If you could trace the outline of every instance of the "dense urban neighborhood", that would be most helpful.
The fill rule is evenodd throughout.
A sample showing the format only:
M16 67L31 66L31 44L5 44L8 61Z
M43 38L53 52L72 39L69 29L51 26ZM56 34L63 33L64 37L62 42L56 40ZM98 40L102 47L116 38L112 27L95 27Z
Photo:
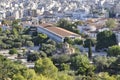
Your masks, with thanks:
M120 0L0 0L0 80L120 80Z

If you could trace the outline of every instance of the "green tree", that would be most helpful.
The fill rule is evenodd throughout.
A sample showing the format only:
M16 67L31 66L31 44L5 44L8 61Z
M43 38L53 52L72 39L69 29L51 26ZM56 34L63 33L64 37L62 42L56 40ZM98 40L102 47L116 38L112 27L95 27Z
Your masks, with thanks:
M113 28L117 27L117 22L113 19L108 19L106 22L106 26L109 28Z
M20 34L23 29L22 25L19 24L20 20L14 20L12 23L12 27L16 29Z
M22 47L22 43L20 42L14 42L14 47L17 48L21 48Z
M24 34L20 37L26 41L31 41L32 39L31 35L24 35Z
M0 80L3 80L10 77L8 76L7 72L8 74L8 69L5 68L7 68L4 63L4 62L8 62L6 61L8 60L1 55L0 56Z
M81 26L85 24L83 21L77 21L73 24L77 25L81 25Z
M1 49L6 49L7 45L5 43L1 43L0 45Z
M58 73L58 75L57 80L75 80L73 77L67 74L60 72L62 73Z
M9 50L9 54L13 55L14 54L18 54L18 52L16 48L12 48L14 49Z
M82 45L86 48L90 48L89 47L91 41L91 46L95 46L96 42L96 40L94 39L87 39L84 41L84 45Z
M71 59L71 67L72 69L77 71L77 75L78 74L86 75L91 74L91 73L94 69L94 66L90 64L88 57L84 55L78 55L76 56Z
M47 44L42 44L40 48L40 50L46 53L48 55L46 56L51 56L54 50L55 52L56 48L55 45Z
M91 59L92 57L92 52L91 45L91 41L88 49L88 58Z
M46 42L48 37L46 36L48 35L44 34L41 33L39 34L35 37L33 39L34 44L37 45L41 44Z
M6 78L11 78L12 79L14 75L20 74L22 70L25 70L25 67L24 66L17 63L9 60L5 58L2 56L0 56L0 80L6 80Z
M5 29L5 32L8 36L11 32L11 31L7 29L6 31Z
M73 23L69 21L64 19L60 19L57 23L57 26L65 29L79 34L79 29L78 31L77 27L76 23Z
M34 45L35 44L31 41L26 41L26 46L29 47L33 47Z
M116 56L120 55L120 46L114 45L116 46L109 47L107 52L108 54L106 55L110 56L113 56L118 57Z
M12 27L15 27L13 28L18 27L18 25L20 21L19 20L16 20L12 21Z
M56 44L56 42L54 40L48 39L46 43L47 44L57 45Z
M75 39L74 42L75 44L79 45L83 45L83 40L79 39Z
M119 80L120 79L120 75L117 75L116 78L116 80Z
M35 69L26 69L28 70L24 70L22 74L26 80L38 80L36 79L37 75L34 70Z
M55 63L53 64L57 64L68 63L70 62L70 55L62 54L60 55L56 55L52 57L52 61Z
M39 76L35 79L33 80L54 80L54 79L41 75L37 75Z
M0 34L2 32L2 28L0 26Z
M107 48L114 45L117 45L117 42L115 34L111 31L104 31L97 34L97 39L96 50L106 49Z
M109 68L112 63L116 61L117 58L115 57L108 57L100 56L96 56L98 57L94 57L93 60L94 63L96 67L96 71L98 72L109 71L111 70Z
M38 34L38 39L40 44L46 40L47 39L47 35L45 34Z
M14 75L12 80L28 80L26 79L20 74L17 74L15 75Z
M47 54L45 52L41 51L40 50L39 55L41 58L47 57Z
M66 42L70 44L73 44L74 43L73 40L68 37L65 37L64 42Z
M70 70L70 65L68 64L63 63L60 65L61 67L60 71L61 70Z
M107 73L102 72L101 74L100 72L98 76L101 77L98 79L103 80L115 80L117 79L113 76L111 76Z
M60 19L57 23L58 28L59 27L66 28L70 25L70 22L64 19Z
M18 35L18 32L16 28L13 28L12 30L13 36L14 34L17 38Z
M38 73L50 78L56 78L57 76L58 69L56 68L52 61L48 58L45 58L41 59L41 58L35 62L35 71Z
M115 60L117 61L114 61L110 66L110 70L108 71L112 74L120 74L120 57L119 57Z
M31 53L27 55L27 61L33 61L31 62L38 60L39 58L39 54L37 53Z

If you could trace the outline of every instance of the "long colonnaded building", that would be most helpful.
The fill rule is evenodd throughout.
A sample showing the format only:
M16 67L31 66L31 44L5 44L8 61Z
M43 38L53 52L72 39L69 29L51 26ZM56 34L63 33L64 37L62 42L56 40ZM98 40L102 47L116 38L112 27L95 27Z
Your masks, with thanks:
M57 27L51 24L43 23L44 24L36 25L30 25L30 27L36 27L37 28L37 32L40 33L46 34L48 37L57 42L64 42L64 40L67 36L68 37L72 39L80 38L82 37L78 34L72 32L59 27Z

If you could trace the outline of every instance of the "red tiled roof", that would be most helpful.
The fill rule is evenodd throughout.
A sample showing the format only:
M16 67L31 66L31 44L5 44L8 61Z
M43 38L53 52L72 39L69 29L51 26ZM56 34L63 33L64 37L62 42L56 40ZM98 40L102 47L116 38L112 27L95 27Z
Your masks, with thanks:
M52 32L63 37L72 36L80 36L78 34L71 32L62 28L56 27L54 25L50 24L41 24L40 27L42 27L50 31L51 32Z

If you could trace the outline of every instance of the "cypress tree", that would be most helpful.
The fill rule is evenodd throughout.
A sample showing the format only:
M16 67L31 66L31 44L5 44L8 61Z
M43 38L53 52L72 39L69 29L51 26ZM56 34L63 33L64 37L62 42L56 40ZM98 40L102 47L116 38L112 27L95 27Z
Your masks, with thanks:
M89 43L89 47L88 50L89 48L88 53L88 58L91 59L92 57L92 51L91 44L91 40Z

